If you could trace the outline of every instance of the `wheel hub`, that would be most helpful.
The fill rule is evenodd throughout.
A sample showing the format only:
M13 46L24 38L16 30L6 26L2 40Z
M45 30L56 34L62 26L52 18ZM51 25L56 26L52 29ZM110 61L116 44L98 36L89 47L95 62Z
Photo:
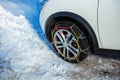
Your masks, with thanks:
M68 46L68 44L67 43L63 43L63 46L67 48Z
M73 35L74 34L69 31L71 29L60 29L56 31L54 35L54 44L58 52L64 57L70 59L75 59L78 55L80 51L78 42L76 42L77 40L77 38Z

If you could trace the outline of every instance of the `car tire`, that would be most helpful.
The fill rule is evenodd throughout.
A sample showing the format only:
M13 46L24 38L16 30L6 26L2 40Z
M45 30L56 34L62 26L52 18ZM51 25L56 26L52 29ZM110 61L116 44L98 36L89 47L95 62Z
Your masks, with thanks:
M56 51L58 56L64 60L71 63L79 63L85 59L88 55L89 54L91 53L90 46L88 39L88 35L87 37L85 30L80 27L83 26L73 21L69 20L59 20L54 22L50 31L51 35L50 35L52 39L51 40L52 43Z

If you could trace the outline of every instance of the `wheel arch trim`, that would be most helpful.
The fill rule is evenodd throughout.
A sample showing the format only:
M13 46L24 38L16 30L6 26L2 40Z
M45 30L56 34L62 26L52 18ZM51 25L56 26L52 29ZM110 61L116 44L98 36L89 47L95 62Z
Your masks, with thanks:
M55 21L53 20L59 17L67 17L73 19L82 24L83 24L83 25L89 34L90 40L91 38L91 43L94 50L100 49L99 48L98 41L94 31L88 22L82 17L78 15L71 12L59 12L55 13L48 17L47 21L46 19L45 28L45 32L48 39L49 41L50 39L48 35L48 33L49 35L48 30L50 30L49 24L50 25L52 21Z

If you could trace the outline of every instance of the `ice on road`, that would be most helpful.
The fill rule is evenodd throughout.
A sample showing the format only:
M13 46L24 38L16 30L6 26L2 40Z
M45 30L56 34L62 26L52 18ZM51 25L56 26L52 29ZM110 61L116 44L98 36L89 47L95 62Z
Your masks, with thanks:
M120 62L116 60L102 58L98 56L91 55L85 60L79 64L71 64L64 61L57 57L53 51L47 46L50 44L46 44L46 39L44 38L40 38L36 32L32 27L32 26L24 16L25 15L15 16L1 6L0 7L0 80L120 80ZM39 34L44 36L44 34L43 33Z

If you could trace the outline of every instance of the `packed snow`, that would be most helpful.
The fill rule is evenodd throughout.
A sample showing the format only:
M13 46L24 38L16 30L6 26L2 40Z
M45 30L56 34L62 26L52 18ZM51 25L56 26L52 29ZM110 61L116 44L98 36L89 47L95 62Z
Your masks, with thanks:
M30 22L25 16L24 14L19 15L15 15L10 11L9 11L6 9L1 5L0 6L0 80L47 80L120 80L120 64L119 60L115 60L107 58L103 58L99 56L91 55L89 57L79 64L73 64L66 62L59 58L51 48L51 44L48 42L44 36L44 33L40 32L40 35L36 30Z

